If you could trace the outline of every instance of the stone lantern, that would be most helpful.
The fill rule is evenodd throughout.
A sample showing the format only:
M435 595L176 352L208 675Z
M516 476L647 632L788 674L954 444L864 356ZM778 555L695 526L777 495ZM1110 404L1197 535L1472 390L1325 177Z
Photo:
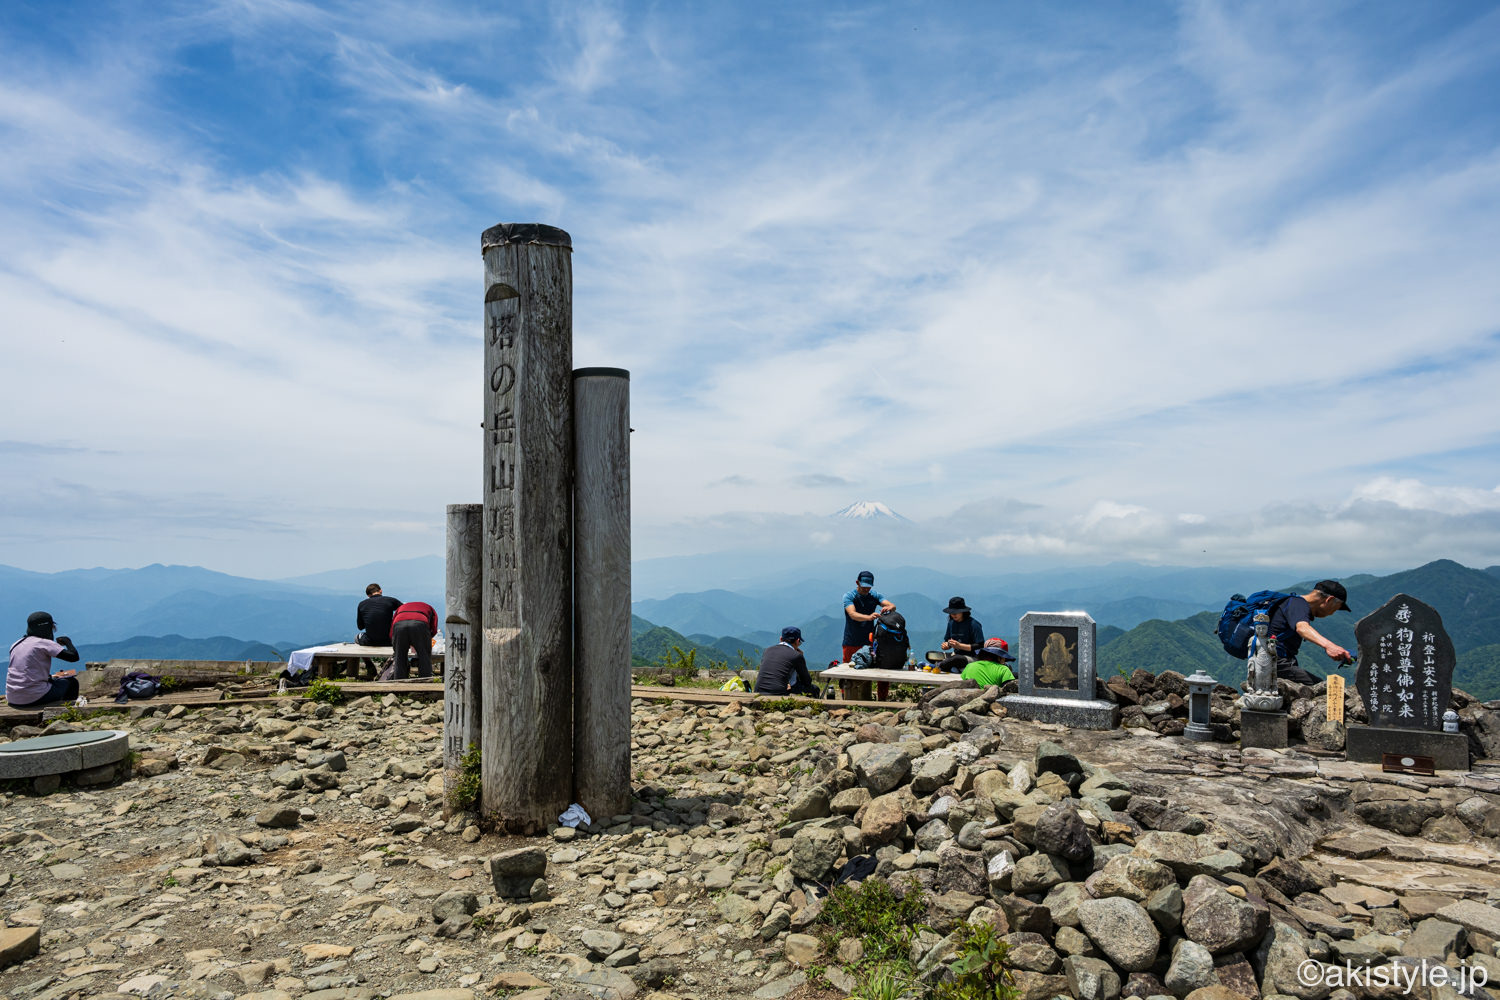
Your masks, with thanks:
M1196 673L1185 679L1189 689L1188 708L1188 723L1183 734L1187 739L1197 741L1211 741L1215 737L1211 722L1211 693L1217 682L1214 678L1200 668Z

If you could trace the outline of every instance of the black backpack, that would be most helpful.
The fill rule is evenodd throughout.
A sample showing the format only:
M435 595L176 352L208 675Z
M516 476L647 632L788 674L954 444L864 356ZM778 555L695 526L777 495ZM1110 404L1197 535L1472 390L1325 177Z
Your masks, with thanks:
M881 613L874 622L873 667L880 669L902 669L905 665L909 654L910 644L904 617L901 613L893 610Z

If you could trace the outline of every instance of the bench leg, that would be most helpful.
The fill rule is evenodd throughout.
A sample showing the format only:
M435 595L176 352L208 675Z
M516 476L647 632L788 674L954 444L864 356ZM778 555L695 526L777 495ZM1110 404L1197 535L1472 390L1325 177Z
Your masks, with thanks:
M889 700L889 682L881 681L877 683L876 700L881 701Z

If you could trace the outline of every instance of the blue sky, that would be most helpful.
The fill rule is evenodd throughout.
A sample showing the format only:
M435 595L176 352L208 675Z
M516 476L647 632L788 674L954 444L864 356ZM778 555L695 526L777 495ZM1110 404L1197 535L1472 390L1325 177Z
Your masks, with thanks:
M1500 10L1489 4L318 4L279 0L171 5L22 3L0 11L0 286L7 378L0 405L0 562L41 570L164 561L272 577L442 551L443 504L479 499L481 230L504 220L554 223L574 237L575 363L631 368L636 557L741 549L835 556L864 549L1008 568L1059 561L1301 565L1339 571L1394 569L1442 556L1481 566L1500 562L1500 69ZM825 517L853 499L883 500L914 523L875 537Z

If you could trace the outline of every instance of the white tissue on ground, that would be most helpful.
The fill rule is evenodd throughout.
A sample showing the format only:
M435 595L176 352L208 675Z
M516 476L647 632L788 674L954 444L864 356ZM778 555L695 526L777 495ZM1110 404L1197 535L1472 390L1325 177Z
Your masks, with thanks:
M579 804L574 803L563 813L558 818L559 823L563 826L574 828L583 825L589 825L593 822L587 812Z

